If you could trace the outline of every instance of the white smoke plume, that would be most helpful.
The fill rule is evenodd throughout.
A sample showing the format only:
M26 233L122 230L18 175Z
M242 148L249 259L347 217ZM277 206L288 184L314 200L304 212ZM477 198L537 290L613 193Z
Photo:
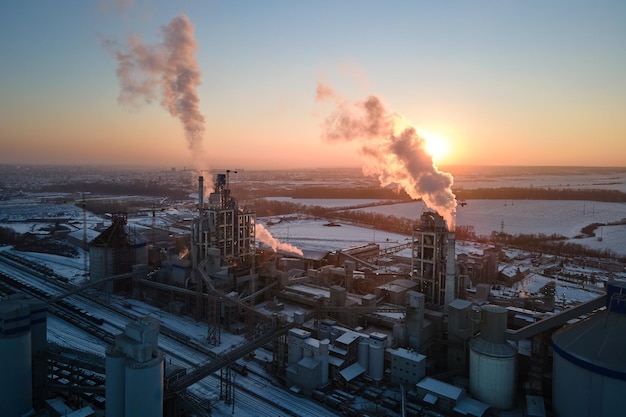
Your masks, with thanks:
M128 44L124 49L117 48L114 43L108 40L103 40L104 46L115 54L118 62L117 75L121 89L118 100L122 104L137 104L142 100L148 103L158 99L161 105L167 109L172 116L179 118L182 123L190 151L196 151L201 149L204 126L204 119L199 109L199 100L196 89L201 83L201 73L195 57L198 48L194 36L194 27L186 16L181 14L172 19L167 25L161 27L159 33L162 37L162 42L155 44L145 44L139 35L129 35Z
M303 252L298 248L288 243L281 242L277 239L272 236L271 234L262 224L256 223L256 238L272 248L274 252L281 250L287 252L296 254L303 257Z
M349 102L340 98L331 87L318 83L316 101L332 101L336 107L324 121L322 128L324 138L330 141L356 141L360 146L360 151L365 163L363 169L364 175L377 175L382 187L394 183L405 190L409 196L415 199L421 198L428 207L435 210L444 217L451 231L454 227L454 216L456 209L456 199L452 191L453 178L451 174L439 171L435 165L432 156L427 152L425 139L399 115L387 110L379 98L372 96L363 101Z

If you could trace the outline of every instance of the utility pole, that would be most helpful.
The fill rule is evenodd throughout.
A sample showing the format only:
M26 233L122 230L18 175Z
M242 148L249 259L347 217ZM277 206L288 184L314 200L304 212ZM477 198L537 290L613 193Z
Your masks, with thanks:
M84 271L83 276L86 277L88 276L88 259L87 261L88 253L87 231L86 216L86 207L85 194L83 191L82 195L83 227L83 251L84 267Z

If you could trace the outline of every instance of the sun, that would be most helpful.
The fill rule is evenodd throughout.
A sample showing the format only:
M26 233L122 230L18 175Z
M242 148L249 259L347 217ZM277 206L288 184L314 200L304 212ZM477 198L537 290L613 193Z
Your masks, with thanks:
M444 138L422 131L422 135L425 141L425 149L428 154L433 158L433 161L441 161L445 157L447 149L446 142Z

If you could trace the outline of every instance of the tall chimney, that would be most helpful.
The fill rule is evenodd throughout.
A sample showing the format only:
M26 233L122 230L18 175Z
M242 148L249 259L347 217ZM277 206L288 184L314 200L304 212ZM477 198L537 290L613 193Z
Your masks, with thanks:
M203 192L204 184L204 180L203 176L199 176L198 179L198 184L199 188L198 192L199 198L198 205L199 211L201 216L202 215L201 211L202 211L204 203L203 201L204 199Z
M447 309L448 304L454 300L457 297L456 292L456 273L455 250L455 233L449 232L446 237L446 255L445 300L445 308Z

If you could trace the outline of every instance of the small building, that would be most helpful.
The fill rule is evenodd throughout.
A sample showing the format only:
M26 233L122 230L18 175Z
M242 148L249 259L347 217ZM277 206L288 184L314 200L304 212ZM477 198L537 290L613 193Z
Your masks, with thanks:
M412 386L424 378L426 371L425 366L426 360L426 356L422 355L415 351L402 348L395 349L387 349L390 361L390 380L392 384L398 384L407 386Z
M289 330L288 337L288 361L286 371L286 379L289 385L299 388L305 394L310 395L312 391L320 387L328 382L329 356L329 339L319 340L311 337L311 333L298 328Z
M491 408L488 404L466 396L466 390L430 377L427 377L416 383L417 399L422 402L445 413L449 413L455 415L477 417L482 417L487 416Z
M413 290L417 291L418 284L414 281L406 279L398 279L376 287L376 293L375 291L376 298L386 297L387 301L390 303L398 305L404 305L406 302L406 296L407 292Z
M509 286L516 282L520 281L526 277L529 274L530 270L529 268L524 268L517 266L511 265L506 267L499 271L498 279L504 283Z

